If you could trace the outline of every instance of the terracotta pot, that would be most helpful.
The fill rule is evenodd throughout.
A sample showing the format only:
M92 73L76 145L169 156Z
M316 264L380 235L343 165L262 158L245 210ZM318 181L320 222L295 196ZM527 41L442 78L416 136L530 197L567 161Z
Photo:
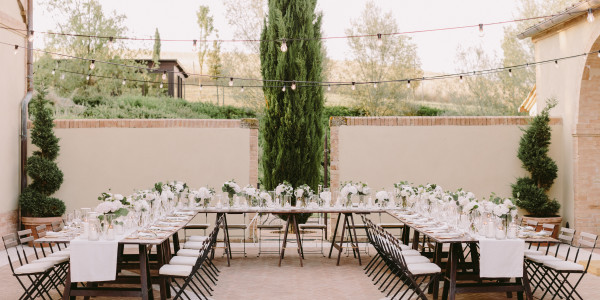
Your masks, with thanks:
M532 220L538 221L538 225L535 231L538 232L542 230L543 223L544 224L552 224L556 225L553 234L552 232L552 237L556 239L558 236L560 229L562 225L562 217L560 216L548 217L541 217L523 216L523 221ZM543 243L541 246L545 246Z
M47 231L52 231L52 229L51 224L54 222L63 220L62 219L62 217L21 217L21 222L24 228L27 229L31 229L33 234L36 239L38 238L36 230L36 227L40 225L46 225L47 227ZM31 242L30 245L28 246L31 246Z

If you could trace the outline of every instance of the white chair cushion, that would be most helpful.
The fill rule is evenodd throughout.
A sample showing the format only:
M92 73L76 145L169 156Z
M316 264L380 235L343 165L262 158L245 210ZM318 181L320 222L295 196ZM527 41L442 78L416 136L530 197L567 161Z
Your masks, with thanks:
M524 255L531 255L529 256L534 255L545 255L544 252L538 250L534 250L528 249L524 251Z
M412 247L411 247L407 245L401 244L400 246L401 250L405 251L406 250L412 250Z
M193 266L197 263L195 262L199 259L197 257L181 256L175 256L170 259L169 264L174 265L184 265Z
M182 265L178 265L164 264L159 270L159 275L166 275L173 276L186 277L190 275L192 271L193 267L192 266Z
M41 258L31 262L32 263L47 263L58 264L62 263L67 262L70 258L66 256L56 256L50 257L51 256L47 257Z
M401 252L403 256L419 256L421 255L417 250L411 249L407 249L409 250L402 250Z
M62 257L60 256L66 257L70 257L70 251L57 251L59 252L55 252L48 255L48 257Z
M424 263L422 264L413 264L407 265L408 269L411 273L415 275L424 274L428 274L437 273L441 272L441 268L435 264L433 263Z
M405 256L404 259L407 265L408 264L416 264L427 263L431 263L431 262L427 257L421 256Z
M54 267L54 264L49 262L43 263L39 262L41 263L36 263L28 264L21 266L15 269L14 272L16 274L28 274L39 273L44 272Z
M188 241L195 242L203 242L203 241L208 239L210 237L206 236L189 236L188 239Z
M527 259L536 263L543 263L547 261L562 261L561 259L553 256L545 255L527 255L526 257Z
M544 266L557 270L562 271L581 271L585 270L583 265L568 261L546 261L548 262L544 262Z
M202 242L185 242L183 248L187 249L191 249L200 250L204 248L204 243Z
M199 250L191 249L181 249L175 254L178 256L194 257L198 257L200 255L200 251Z

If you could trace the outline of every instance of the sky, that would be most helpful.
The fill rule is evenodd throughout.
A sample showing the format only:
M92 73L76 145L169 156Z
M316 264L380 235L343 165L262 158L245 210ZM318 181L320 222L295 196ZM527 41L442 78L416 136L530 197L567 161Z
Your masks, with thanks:
M195 12L200 4L209 6L221 39L233 39L233 31L226 21L225 8L221 0L177 0L173 1L155 0L100 0L105 11L115 11L126 16L125 24L129 29L129 36L149 37L154 35L155 28L158 28L163 39L194 39L199 33ZM399 26L400 32L469 25L516 19L516 0L375 0L376 4L385 12L391 11ZM455 63L457 48L480 44L493 55L502 56L500 45L503 35L503 25L484 27L485 35L481 38L476 28L416 34L410 35L416 45L423 70L431 72L453 72L458 69ZM323 27L324 36L343 36L345 29L350 26L350 20L358 18L365 6L365 0L320 0L316 9L323 12ZM328 57L338 60L351 59L346 39L326 40ZM39 31L48 30L56 30L54 17L43 11L39 5L34 11L34 28ZM176 52L191 51L191 43L162 42L162 52ZM148 43L140 46L151 50L152 44ZM223 45L222 49L226 50L234 45ZM35 47L39 47L43 42L38 40Z

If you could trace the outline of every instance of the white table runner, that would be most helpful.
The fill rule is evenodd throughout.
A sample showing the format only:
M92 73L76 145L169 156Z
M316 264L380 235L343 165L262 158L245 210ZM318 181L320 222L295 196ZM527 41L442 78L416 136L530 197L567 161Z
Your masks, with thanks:
M70 242L70 256L71 282L86 282L109 281L116 279L116 273L118 245L119 241L127 236L131 232L127 232L122 235L115 235L115 239L111 241L104 240L94 241L90 241L86 238L77 237Z
M523 276L523 269L525 242L520 239L511 239L499 240L482 238L479 239L480 253L480 277L485 278L519 278Z

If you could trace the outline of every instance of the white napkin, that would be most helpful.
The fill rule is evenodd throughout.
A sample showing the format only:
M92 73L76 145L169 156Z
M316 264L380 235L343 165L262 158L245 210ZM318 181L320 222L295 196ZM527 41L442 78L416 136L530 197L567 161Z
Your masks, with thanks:
M524 240L518 239L497 240L493 239L483 238L479 239L480 251L480 277L485 278L519 278L523 276L523 267L525 243Z
M118 242L123 238L131 233L131 231L123 235L117 235L114 240L110 241L104 240L94 241L90 241L86 239L76 238L70 242L70 251L71 282L86 282L107 281L116 280L117 255L118 249Z

